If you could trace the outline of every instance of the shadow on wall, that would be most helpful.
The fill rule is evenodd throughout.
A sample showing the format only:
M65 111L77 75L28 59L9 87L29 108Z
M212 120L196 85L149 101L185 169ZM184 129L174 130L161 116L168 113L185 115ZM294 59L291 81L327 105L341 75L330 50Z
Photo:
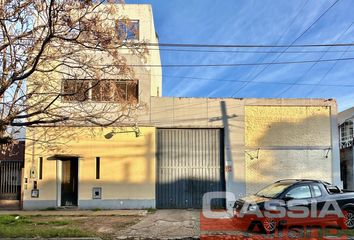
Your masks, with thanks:
M197 209L202 208L204 194L210 192L225 192L225 181L219 180L224 177L220 175L213 181L210 179L212 178L205 174L205 180L195 177L184 178L169 182L158 182L156 192L157 190L157 195L156 202L157 208L180 208L184 209L191 208L195 208ZM217 198L211 199L209 198L208 200L213 208L225 208L226 204L225 193L220 193Z
M297 112L295 108L292 115L291 109L287 114L278 111L279 116L274 117L269 121L267 113L263 114L257 114L255 117L251 115L250 119L246 119L246 136L245 140L246 144L245 156L246 172L246 194L252 194L258 191L262 188L280 179L295 178L303 178L324 180L331 182L332 180L331 129L329 113L329 109L325 107L315 107L308 112L301 111ZM300 113L305 113L305 116L295 116ZM283 109L289 109L288 106ZM307 109L312 107L306 107Z
M146 171L144 174L147 179L152 179L151 173L148 169L152 168L155 156L154 141L153 133L148 132L141 136L137 136L132 131L128 132L118 132L113 135L111 139L104 138L105 133L110 130L92 127L92 134L86 128L82 131L82 128L51 128L46 129L42 132L38 133L36 138L35 147L33 145L31 140L27 142L26 156L27 164L38 165L38 158L42 156L45 160L49 157L53 158L53 156L72 156L79 157L81 162L92 161L93 166L95 157L100 157L102 161L109 160L113 162L121 162L139 159L146 161ZM125 165L125 169L130 169L129 161ZM57 135L58 137L52 138L53 135Z
M139 201L145 202L145 208L155 207L159 209L201 209L203 205L203 197L205 193L213 191L223 191L214 198L208 198L206 202L210 203L212 208L217 209L224 209L226 205L225 192L225 188L221 181L201 180L194 178L184 178L174 181L156 184L157 196L145 196L141 194L151 187L149 184L139 183L119 183L111 181L98 181L87 181L79 182L79 188L80 190L78 202L84 201L85 203L83 208L94 209L98 208L103 209L123 209L129 205L132 209L137 208L141 208L141 205L134 202ZM29 206L25 209L45 209L51 207L57 207L56 195L50 195L53 197L44 199L38 198L32 198L29 196L25 201L24 206ZM48 195L46 186L55 185L56 181L44 179L42 185L38 187L39 195ZM97 188L98 185L101 189L101 198L95 198L93 195L93 188ZM32 185L27 187L29 190L33 189ZM152 204L156 201L156 207L148 204ZM86 201L90 201L89 205Z
M69 145L72 149L64 154L76 154L80 155L79 149L90 149L91 152L97 152L97 148L101 147L105 147L105 153L100 155L100 179L95 179L96 175L96 162L93 154L90 155L92 159L79 158L79 200L93 200L89 207L110 208L122 208L121 200L134 202L134 200L145 201L153 201L157 198L158 208L201 208L203 193L211 191L221 191L225 190L225 183L223 169L223 164L209 166L207 161L201 161L196 170L189 164L183 166L184 170L177 166L170 166L171 172L165 172L164 177L158 182L155 181L156 171L155 161L156 153L153 133L147 133L136 143L136 138L121 142L117 147L123 150L110 148L103 142L90 144L89 140L80 142L79 146ZM43 159L43 179L38 181L39 198L31 198L30 192L34 187L34 179L29 181L27 185L26 200L39 200L51 201L55 208L57 193L56 170L56 161L49 160L45 156ZM209 148L201 148L194 152L193 149L184 149L183 151L202 156L209 154ZM102 188L102 199L93 199L93 188ZM212 203L216 207L225 207L225 199L219 199ZM116 134L116 139L112 138L110 141L119 141L119 134ZM110 201L105 207L103 200ZM38 206L45 208L50 206L39 205ZM30 165L25 169L30 172ZM33 164L37 166L37 161ZM49 154L55 154L54 151ZM183 175L180 171L184 171Z
M25 168L24 177L28 179L28 183L24 183L25 195L25 200L54 200L54 204L57 197L58 185L57 178L63 176L63 172L58 172L62 176L57 176L57 165L57 160L66 160L79 157L79 169L77 173L72 173L78 175L79 179L79 193L80 199L92 199L92 192L94 187L101 187L103 190L103 198L108 199L155 199L155 158L154 137L152 132L146 132L145 135L136 138L134 134L130 132L128 137L117 134L110 140L104 139L104 135L99 135L97 142L89 138L79 140L75 139L66 143L66 148L61 149L60 155L54 150L45 151L45 149L36 149L34 157L31 154L32 147L26 154L27 159ZM31 198L31 190L35 188L35 180L40 193L38 198ZM99 179L96 179L97 175L97 157L100 157L99 166ZM38 171L31 178L31 171ZM40 167L39 159L43 158L43 163ZM50 156L52 160L47 160ZM40 175L43 179L38 179ZM71 174L65 176L71 176Z

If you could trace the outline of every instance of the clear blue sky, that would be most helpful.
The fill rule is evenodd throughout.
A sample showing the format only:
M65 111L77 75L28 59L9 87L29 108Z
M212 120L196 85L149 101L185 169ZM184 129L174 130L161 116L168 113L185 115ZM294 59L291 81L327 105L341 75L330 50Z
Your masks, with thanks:
M333 4L335 0L187 0L128 0L127 3L147 3L152 4L156 30L158 34L160 43L233 44L268 44L275 45L290 44L296 39L328 8ZM331 62L260 66L223 67L179 68L163 68L163 96L198 97L220 97L271 98L275 97L296 98L336 98L340 110L354 106L354 60ZM279 61L293 61L312 60L354 57L354 47L322 47L320 48L292 48L288 50L298 53L255 53L254 51L281 51L286 49L269 48L265 49L199 49L198 52L161 50L161 56L162 64L211 64L234 63L253 63ZM299 39L293 44L314 44L354 42L354 0L340 0L330 10ZM240 50L253 51L250 53L236 52ZM185 48L169 47L173 49L187 49ZM222 52L206 52L210 50Z

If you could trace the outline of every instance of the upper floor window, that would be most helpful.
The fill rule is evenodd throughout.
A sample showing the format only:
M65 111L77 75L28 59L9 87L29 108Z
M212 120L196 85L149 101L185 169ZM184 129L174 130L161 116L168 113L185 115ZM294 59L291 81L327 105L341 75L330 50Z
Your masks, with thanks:
M89 80L72 79L68 80L63 80L62 83L63 96L63 100L67 102L79 101L83 101L90 100L94 102L138 102L139 97L138 88L138 81L130 80L122 80L102 79L98 81L94 80Z
M117 80L102 80L100 81L92 82L92 101L101 102L109 102L130 101L134 102L138 101L138 86L137 81Z
M119 39L124 40L139 40L139 20L119 20L117 26L118 35Z
M63 80L62 83L62 92L64 93L63 98L64 101L84 101L88 100L89 97L90 81L81 79L77 79L73 80Z
M346 147L351 146L351 145L353 141L353 122L349 120L347 121L346 121L341 125L340 126L340 137L341 147Z

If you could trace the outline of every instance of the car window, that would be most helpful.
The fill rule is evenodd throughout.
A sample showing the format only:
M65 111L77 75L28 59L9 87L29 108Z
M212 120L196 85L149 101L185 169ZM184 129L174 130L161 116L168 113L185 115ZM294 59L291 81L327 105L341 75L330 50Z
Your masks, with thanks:
M317 185L313 185L314 195L314 197L318 197L322 196L322 194L319 186Z
M304 186L299 186L292 189L284 196L289 197L290 197L294 199L298 199L311 198L311 194L310 187L306 185L302 185Z
M265 197L269 198L273 198L280 194L287 188L293 184L294 183L288 182L278 182L280 183L275 183L268 186L256 193L257 196Z

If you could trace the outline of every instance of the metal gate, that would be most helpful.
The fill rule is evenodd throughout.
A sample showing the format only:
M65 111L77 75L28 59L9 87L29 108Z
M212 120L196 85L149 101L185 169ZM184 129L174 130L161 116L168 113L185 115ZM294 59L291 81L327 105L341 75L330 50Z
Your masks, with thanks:
M223 147L223 136L222 129L157 129L157 179L156 194L157 208L201 208L204 193L215 191L225 191ZM215 199L212 203L212 207L221 208L225 208L225 199Z
M0 200L20 200L21 188L21 176L22 162L20 161L0 161Z

